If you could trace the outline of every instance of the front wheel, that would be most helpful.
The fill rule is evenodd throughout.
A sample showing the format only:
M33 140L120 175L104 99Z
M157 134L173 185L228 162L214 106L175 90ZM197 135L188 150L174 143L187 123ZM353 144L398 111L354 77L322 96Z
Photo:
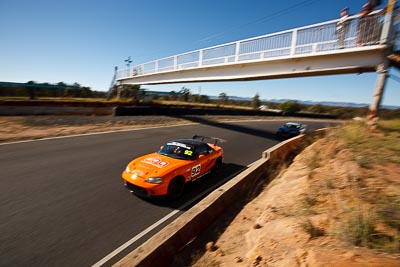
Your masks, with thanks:
M173 199L177 199L178 198L183 194L184 190L184 182L182 178L180 177L175 177L170 183L168 189L168 196Z

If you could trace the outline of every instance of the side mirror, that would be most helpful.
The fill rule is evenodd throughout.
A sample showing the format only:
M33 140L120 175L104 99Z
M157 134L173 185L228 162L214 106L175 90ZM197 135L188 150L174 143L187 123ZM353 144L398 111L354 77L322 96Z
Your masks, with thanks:
M200 154L198 157L198 159L200 159L206 156L204 154Z

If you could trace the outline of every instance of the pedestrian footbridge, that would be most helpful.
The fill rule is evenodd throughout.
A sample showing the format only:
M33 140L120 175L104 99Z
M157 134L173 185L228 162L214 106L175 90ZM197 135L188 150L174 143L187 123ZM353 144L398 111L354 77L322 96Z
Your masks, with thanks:
M342 36L337 31L337 24L340 20L335 20L242 40L171 56L118 70L116 68L115 79L121 84L157 84L191 82L234 81L284 78L353 73L374 72L387 61L387 57L393 50L395 43L399 38L398 31L398 12L393 12L390 17L380 9L363 18L357 15L349 17L347 21L347 29Z

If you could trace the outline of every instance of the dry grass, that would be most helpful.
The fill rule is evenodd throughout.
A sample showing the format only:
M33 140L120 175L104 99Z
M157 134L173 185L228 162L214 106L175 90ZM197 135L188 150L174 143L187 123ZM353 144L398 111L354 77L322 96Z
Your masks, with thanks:
M211 108L209 107L222 108L242 109L245 110L251 110L254 108L250 107L247 107L235 105L216 104L210 103L201 103L191 102L175 101L167 100L169 101L163 100L152 100L153 103L167 106L182 105L196 107L204 107Z
M8 96L6 97L2 96L1 98L0 96L0 101L28 101L26 100L35 101L44 101L65 102L76 102L97 103L107 103L128 102L132 102L131 98L123 98L119 99L115 98L108 100L104 98L84 98L64 97L38 97L37 96L35 100L30 100L29 97L14 97Z
M370 132L366 130L366 125L362 123L354 123L348 124L342 128L338 129L336 132L337 136L343 140L355 153L357 161L359 162L360 166L364 167L368 165L368 163L374 162L378 163L389 162L400 164L400 144L399 140L400 136L400 120L381 121L378 127L378 131L374 132Z
M383 179L376 170L372 170L373 166L377 167L389 163L400 164L400 120L381 121L377 131L372 132L368 131L366 125L359 123L352 123L336 130L334 134L338 138L355 154L353 159L361 169L361 175L358 177L348 176L351 190L349 194L350 206L343 210L347 215L346 219L339 231L341 238L348 241L357 246L364 246L370 248L391 252L400 253L400 196L394 192L384 191L392 187L396 182Z

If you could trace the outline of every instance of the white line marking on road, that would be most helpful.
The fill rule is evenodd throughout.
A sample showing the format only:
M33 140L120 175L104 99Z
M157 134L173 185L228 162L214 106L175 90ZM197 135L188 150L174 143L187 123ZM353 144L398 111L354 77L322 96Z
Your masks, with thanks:
M201 198L205 195L214 190L227 181L242 171L240 171L221 181L213 187L205 191L193 199L177 209L173 211L137 235L125 243L109 254L101 260L93 265L91 267L98 267L103 265L122 251L141 238L160 225L191 204ZM174 127L195 125L200 123L188 123L184 124L162 126L146 127L140 128L109 131L91 133L81 134L62 136L43 138L38 139L26 140L4 143L0 143L0 146L5 145L24 143L30 142L50 140L84 136L96 135L114 133L131 131L135 131L160 128ZM243 121L239 120L237 121L226 121L236 123L241 122L245 122L264 121L266 120L249 120ZM251 164L247 166L248 168Z
M150 129L163 128L171 127L186 126L199 124L201 123L189 123L185 124L172 125L162 126L147 127L131 129L126 129L110 131L99 132L91 133L81 134L62 136L50 137L46 138L34 139L26 140L11 142L4 143L0 143L0 146L14 144L31 142L38 141L42 141L56 139L60 139L74 137L85 136L96 135L112 133L122 132L133 131ZM256 119L252 120L237 120L221 122L219 123L231 123L248 122L269 121L287 121L287 120L265 119ZM314 120L317 121L325 121L323 120ZM303 119L306 120L312 120L310 119Z
M122 251L128 247L142 237L147 234L158 226L166 221L180 211L178 210L174 210L163 218L152 225L125 243L109 254L101 260L93 265L91 266L94 267L100 267Z
M40 141L44 141L48 140L59 139L74 137L85 136L96 135L114 133L122 132L137 131L151 129L164 128L173 127L186 126L199 124L201 123L186 123L184 124L169 125L163 126L153 126L138 128L130 129L126 129L111 131L97 132L93 133L77 134L60 136L48 137L36 139L24 140L12 142L2 143L0 143L0 146L17 144L24 143ZM272 121L274 120L266 119L256 119L254 120L241 120L225 121L228 122L234 123L241 122L246 122L267 121ZM223 123L225 122L221 122L219 123Z
M45 138L35 139L16 141L12 142L0 143L0 146L5 145L7 145L23 143L48 140L59 139L75 137L84 136L96 135L114 133L132 131L161 128L173 127L186 126L195 125L201 123L189 123L185 124L169 125L164 126L160 126L146 127L130 129L126 129L110 131L107 131L91 133L79 134L63 136L49 137ZM269 121L276 121L273 119L255 119L253 120L237 120L221 122L219 123L231 123L248 122Z
M235 176L244 170L241 170L237 172L222 180L213 187L206 190L194 198L177 209L173 211L152 225L131 239L106 256L98 262L91 266L94 267L99 267L106 263L122 251L151 231L161 224L168 220L176 214L181 210L183 210L194 202L203 197L223 184L230 179ZM251 166L254 163L250 163L247 167Z

